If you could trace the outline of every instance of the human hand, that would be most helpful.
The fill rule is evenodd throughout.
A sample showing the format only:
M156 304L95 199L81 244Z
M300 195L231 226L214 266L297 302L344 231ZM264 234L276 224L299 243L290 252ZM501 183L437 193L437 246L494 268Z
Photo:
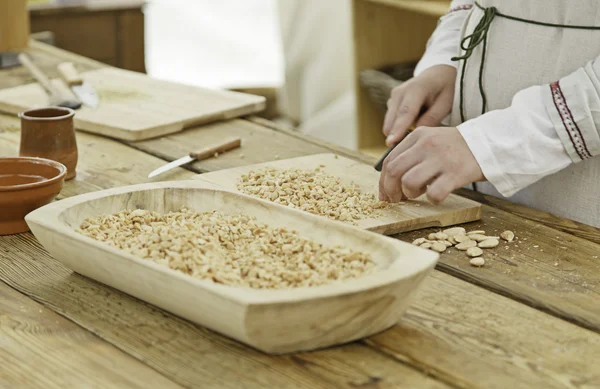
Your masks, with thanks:
M387 104L388 109L385 118L383 132L386 136L386 145L390 147L401 140L407 131L414 123L416 127L425 126L433 127L439 126L441 122L450 112L452 107L457 70L453 67L448 65L437 65L425 70L418 76L393 89Z
M427 192L427 197L432 203L437 204L441 202L454 190L476 181L486 181L483 172L457 128L453 127L419 127L408 135L388 156L384 162L379 184L379 197L381 201L397 202L406 198L416 198Z

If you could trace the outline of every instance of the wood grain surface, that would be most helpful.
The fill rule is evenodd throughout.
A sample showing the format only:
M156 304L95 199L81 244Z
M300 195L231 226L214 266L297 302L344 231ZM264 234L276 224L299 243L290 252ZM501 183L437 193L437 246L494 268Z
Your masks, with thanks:
M375 366L369 360L373 353L380 353L454 387L465 388L594 388L600 383L595 361L600 357L600 337L596 334L491 292L439 272L433 274L398 326L357 345L354 350L369 348L369 352L346 353L344 347L284 357L268 357L239 343L188 322L122 293L69 271L47 254L31 234L0 239L0 253L10 247L19 247L20 251L0 259L0 279L146 363L171 379L186 387L203 387L198 383L234 388L242 380L249 388L274 387L327 387L320 376L305 370L309 367L319 370L309 363L298 363L307 357L321 360L321 355L344 355L341 362L370 371L359 379L367 382ZM405 370L399 369L380 379L386 382L401 380ZM338 387L351 387L346 380L336 377ZM322 364L327 368L327 358L323 357Z
M395 204L385 209L379 210L380 215L356 220L357 227L379 233L389 235L404 231L419 229L429 226L448 226L480 219L480 204L452 194L442 205L436 206L422 198L401 204ZM377 193L379 174L371 166L333 154L320 154L280 160L259 164L242 166L198 175L195 179L229 191L238 192L237 185L242 174L267 168L274 168L279 170L296 169L313 170L319 168L325 173L340 179L343 184L348 185L357 184L362 193L372 193L377 199Z
M181 388L146 365L61 316L49 309L12 289L0 281L0 388L29 388L36 387L52 389L60 389L70 387L81 387L81 382L86 382L86 388L124 387L140 389L157 386L167 389Z
M78 71L85 82L96 90L100 100L97 109L84 106L77 110L74 121L77 129L118 139L129 140L141 140L178 132L187 127L241 116L260 111L266 106L264 97L229 91L207 89L154 79L140 73L109 67L85 72ZM48 95L39 83L33 83L0 90L0 111L15 114L30 108L49 105ZM73 95L66 84L60 79L53 79L52 84L65 95Z
M600 332L600 245L591 241L565 233L490 206L483 206L483 220L464 226L471 230L484 230L489 236L497 236L505 230L511 230L516 234L516 240L511 243L502 241L498 247L485 251L483 257L487 264L482 268L476 268L469 265L469 259L464 252L450 249L441 255L438 269L493 291L517 300L588 328ZM439 230L429 229L399 236L406 242Z

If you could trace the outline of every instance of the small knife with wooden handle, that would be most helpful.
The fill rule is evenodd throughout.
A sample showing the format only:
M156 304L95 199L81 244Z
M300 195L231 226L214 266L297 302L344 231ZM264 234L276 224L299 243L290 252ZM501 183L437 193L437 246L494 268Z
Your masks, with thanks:
M88 83L84 81L71 62L66 62L58 65L57 68L60 76L82 103L91 108L96 108L99 103L99 98L94 88Z
M148 179L163 173L176 167L182 166L195 160L201 160L209 158L218 153L220 153L237 148L241 146L241 138L232 138L221 143L215 144L198 151L192 152L188 155L171 162L155 170L148 175Z

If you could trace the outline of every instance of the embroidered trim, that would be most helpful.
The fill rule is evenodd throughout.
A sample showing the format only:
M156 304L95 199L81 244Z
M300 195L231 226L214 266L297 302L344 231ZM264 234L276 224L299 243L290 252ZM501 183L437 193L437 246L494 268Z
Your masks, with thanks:
M579 127L573 117L573 115L568 105L565 97L560 86L559 81L556 81L550 84L550 88L555 106L560 116L566 131L577 153L582 160L593 157L589 151L584 138Z
M465 4L467 5L463 5L452 8L446 13L449 14L453 12L465 10L469 10L474 6L470 4Z

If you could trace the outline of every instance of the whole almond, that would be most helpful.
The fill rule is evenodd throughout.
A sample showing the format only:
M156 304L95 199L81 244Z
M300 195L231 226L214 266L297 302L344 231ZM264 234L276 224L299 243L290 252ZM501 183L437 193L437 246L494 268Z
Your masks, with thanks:
M464 235L466 234L466 230L464 228L460 227L454 227L441 231L444 233L449 237L452 237L458 235Z
M436 233L432 233L428 235L427 239L431 240L434 241L432 240L437 240Z
M426 242L422 244L421 243L420 247L426 249L430 249L432 247L432 243L428 242Z
M424 238L419 238L415 240L412 243L413 245L417 245L418 246L426 242L427 240Z
M476 234L485 235L485 231L483 230L473 230L475 231L471 231L467 232L467 236L468 235Z
M434 251L441 253L445 251L447 247L443 244L440 242L435 242L434 244L433 242L431 249Z
M483 258L479 257L474 257L476 258L473 258L469 261L470 265L477 267L481 267L484 266L485 262L485 261Z
M465 235L458 235L453 237L456 242L459 243L461 243L472 240L467 236Z
M472 240L476 240L475 241L479 242L483 241L487 239L487 236L480 234L471 234L467 236Z
M442 232L439 232L435 234L436 239L439 240L444 240L448 239L448 235Z
M446 247L450 247L454 245L449 241L447 240L442 240L444 241L440 241L440 243L444 244Z
M455 246L455 248L459 250L464 251L468 250L469 248L476 247L478 243L472 240L467 240L469 241L465 241Z
M477 247L472 247L467 250L467 255L470 257L478 257L482 255L483 254L483 250L481 248Z
M492 239L487 239L483 241L479 242L478 247L483 248L493 248L499 245L499 240L494 238L490 238Z
M515 236L513 232L509 230L502 232L500 235L501 238L509 242L511 242L513 241Z

